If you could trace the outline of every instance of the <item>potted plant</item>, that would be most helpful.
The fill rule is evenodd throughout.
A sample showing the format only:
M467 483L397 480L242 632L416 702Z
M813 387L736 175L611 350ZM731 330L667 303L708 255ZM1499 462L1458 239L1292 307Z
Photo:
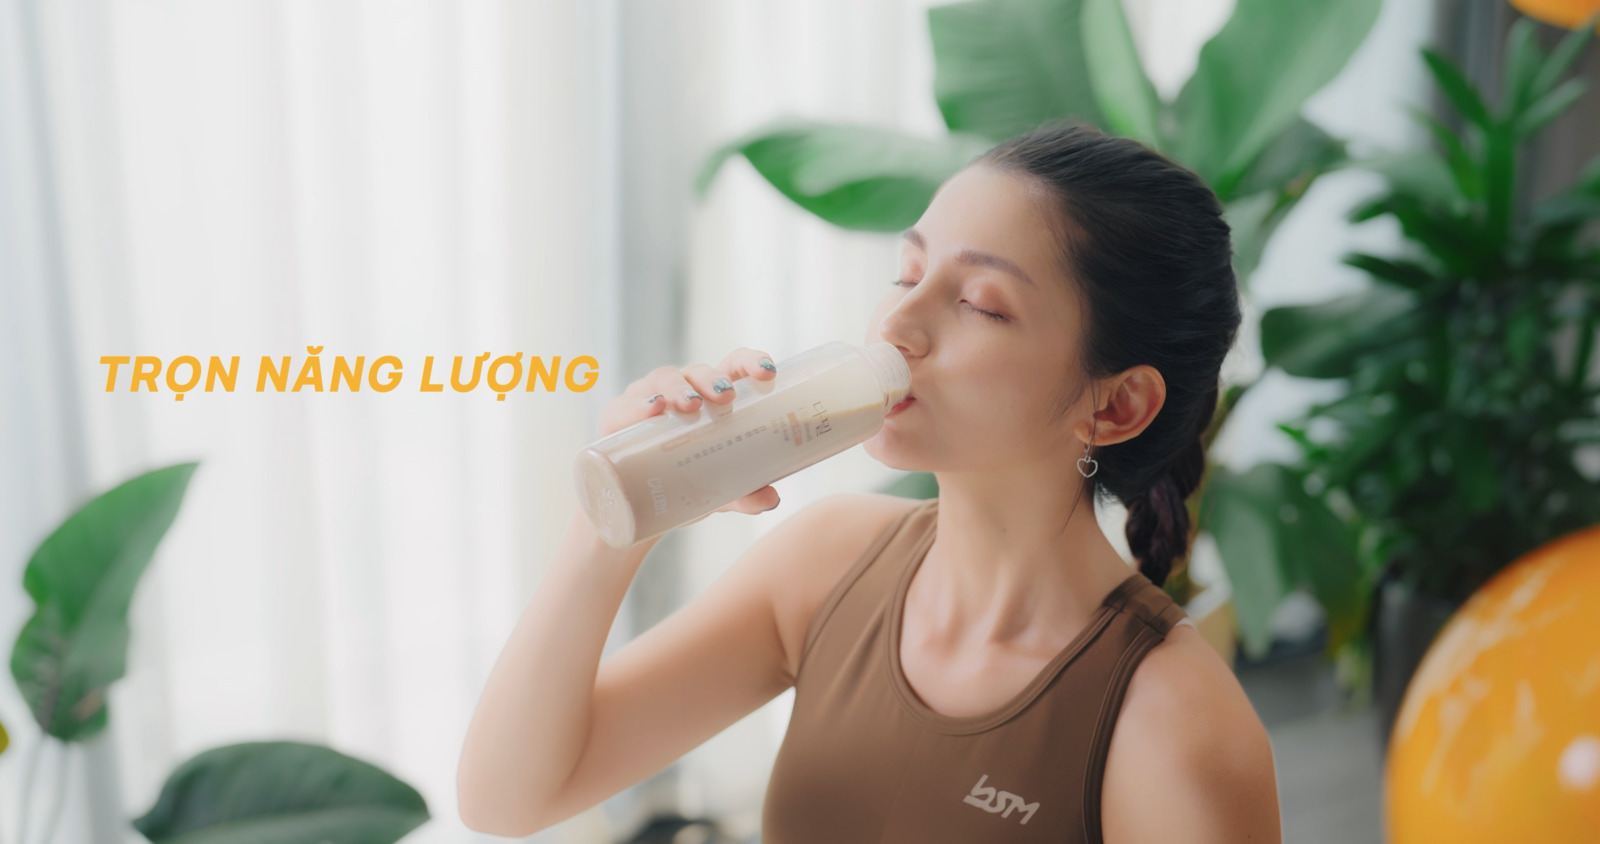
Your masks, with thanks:
M42 835L33 838L28 813L41 751L48 744L59 752L100 735L109 722L109 687L124 675L129 637L128 612L137 585L178 512L197 462L156 469L127 481L84 504L37 547L24 570L24 586L37 608L16 639L11 660L11 673L42 734L29 753L15 842L53 842L57 814L43 818ZM293 844L321 840L395 842L430 818L423 798L414 788L367 762L316 744L282 740L239 743L202 751L171 772L153 806L130 824L149 841L247 842ZM55 765L55 806L59 810L67 771ZM4 731L0 728L0 752L5 750Z
M1144 73L1118 0L978 0L930 8L928 18L935 66L934 95L949 134L929 139L878 127L824 124L790 117L767 124L718 147L707 157L695 183L702 198L725 160L741 155L775 188L808 212L845 229L895 233L915 223L941 183L984 149L1021 132L1064 117L1073 117L1157 149L1200 175L1223 201L1234 238L1236 272L1244 288L1268 239L1316 178L1347 163L1344 144L1301 116L1302 103L1341 71L1376 19L1380 1L1278 3L1273 0L1239 0L1229 21L1201 50L1195 72L1172 101L1162 100ZM1189 503L1194 530L1206 529L1202 501L1222 529L1216 537L1233 586L1232 600L1213 603L1231 634L1234 611L1247 653L1262 654L1270 643L1270 617L1283 597L1300 585L1312 585L1331 607L1354 588L1354 571L1342 581L1304 577L1295 548L1254 541L1255 533L1237 529L1259 511L1258 488L1226 481L1205 484ZM1250 384L1232 384L1225 390L1204 443L1209 446ZM937 495L932 477L915 472L887 490L916 498ZM1193 608L1194 587L1181 560L1165 585L1176 600ZM1261 557L1270 569L1290 576L1256 579ZM1315 516L1323 503L1303 494L1299 505ZM1233 646L1213 640L1231 661ZM1206 477L1222 476L1222 466L1211 465ZM1339 524L1331 514L1321 513L1320 522Z
M1503 90L1494 107L1457 67L1430 49L1421 53L1436 83L1462 120L1459 130L1419 113L1438 145L1369 162L1386 177L1386 189L1351 212L1353 222L1390 216L1398 222L1408 247L1403 255L1350 254L1345 260L1376 282L1364 292L1313 305L1272 309L1261 320L1266 361L1295 376L1338 380L1349 387L1339 399L1315 405L1296 423L1279 426L1299 442L1302 464L1294 468L1350 529L1367 586L1361 597L1371 609L1356 644L1373 659L1372 687L1384 742L1407 682L1437 630L1465 598L1518 556L1557 537L1600 521L1600 485L1577 469L1577 450L1600 442L1600 391L1589 370L1600 313L1600 246L1585 237L1586 225L1600 218L1600 157L1567 189L1524 208L1518 206L1521 147L1584 93L1582 79L1562 80L1589 40L1598 12L1545 56L1535 41L1535 23L1523 17L1508 32Z

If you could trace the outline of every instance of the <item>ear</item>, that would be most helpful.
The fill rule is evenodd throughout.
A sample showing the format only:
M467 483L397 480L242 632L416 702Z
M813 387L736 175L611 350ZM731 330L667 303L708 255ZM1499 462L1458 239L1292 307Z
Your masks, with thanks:
M1143 431L1155 418L1164 404L1166 392L1165 383L1158 370L1148 365L1139 365L1124 371L1109 381L1110 390L1101 397L1091 420L1080 423L1075 430L1082 441L1102 445L1110 445L1131 439Z

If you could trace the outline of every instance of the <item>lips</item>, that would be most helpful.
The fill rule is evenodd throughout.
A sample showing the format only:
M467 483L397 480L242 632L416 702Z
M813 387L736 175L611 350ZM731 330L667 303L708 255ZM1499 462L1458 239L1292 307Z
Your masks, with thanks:
M902 411L911 405L914 401L915 397L909 395L897 404L889 411L888 415L893 415Z

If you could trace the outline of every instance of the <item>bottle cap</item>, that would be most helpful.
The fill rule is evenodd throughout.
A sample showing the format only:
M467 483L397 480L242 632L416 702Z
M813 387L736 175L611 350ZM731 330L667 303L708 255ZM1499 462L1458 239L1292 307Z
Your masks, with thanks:
M873 373L885 395L884 410L888 410L904 400L909 393L911 376L907 362L894 344L884 341L865 346L865 352Z

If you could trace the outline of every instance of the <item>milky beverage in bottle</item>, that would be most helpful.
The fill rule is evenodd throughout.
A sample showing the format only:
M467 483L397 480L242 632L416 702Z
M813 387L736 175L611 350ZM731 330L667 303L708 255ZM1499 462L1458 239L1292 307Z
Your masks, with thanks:
M736 398L725 406L702 401L699 411L688 413L671 409L598 439L581 450L573 466L579 503L604 540L613 547L625 548L695 520L732 501L867 440L880 429L888 412L909 394L909 366L893 343L879 342L864 347L832 341L779 362L772 380L742 378L732 383Z

